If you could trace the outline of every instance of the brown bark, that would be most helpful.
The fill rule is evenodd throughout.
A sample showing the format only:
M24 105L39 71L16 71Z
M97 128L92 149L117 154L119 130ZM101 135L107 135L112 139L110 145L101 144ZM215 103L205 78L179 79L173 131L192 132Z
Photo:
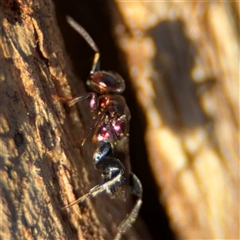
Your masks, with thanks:
M126 60L132 81L134 92L143 111L142 118L146 119L145 138L149 161L156 183L160 192L158 196L159 204L163 203L171 223L171 228L179 239L239 239L239 69L239 22L240 10L238 1L221 2L183 1L129 2L115 1L121 13L122 21L116 29L120 45L126 55ZM159 234L161 237L161 222L156 222Z
M0 100L0 119L1 193L1 228L0 233L1 239L112 239L116 233L118 225L125 216L131 203L129 202L124 203L120 200L112 200L104 194L100 197L91 201L87 200L82 206L76 205L66 210L60 209L65 205L71 202L88 191L92 187L101 182L101 178L94 168L91 161L93 146L88 141L82 149L79 142L83 135L83 125L79 118L77 107L70 108L62 103L52 98L52 94L67 97L72 96L69 84L74 87L75 93L84 92L83 85L77 81L71 71L60 33L56 21L54 8L51 1L1 1L0 18L1 22L0 47ZM142 239L148 238L140 221L135 225L139 230L137 235L136 230L132 229L125 235L125 239ZM83 104L80 111L86 123L90 121L88 110Z

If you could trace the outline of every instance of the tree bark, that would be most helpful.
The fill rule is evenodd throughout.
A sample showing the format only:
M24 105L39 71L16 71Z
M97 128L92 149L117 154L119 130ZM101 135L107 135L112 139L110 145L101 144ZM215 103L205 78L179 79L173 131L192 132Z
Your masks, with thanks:
M94 147L89 140L82 149L80 141L91 118L88 107L81 103L80 113L75 105L71 108L51 96L56 95L70 98L73 94L70 87L74 88L74 93L81 93L85 91L82 83L76 78L72 72L55 16L55 10L52 1L1 1L0 17L1 21L0 48L0 116L1 196L1 228L0 233L1 239L112 239L116 233L118 225L127 213L132 201L111 200L105 193L99 198L85 201L81 206L77 204L65 211L61 208L87 192L90 188L102 181L99 175L92 165L92 154ZM138 230L138 234L133 228L125 235L125 239L151 239L140 220L135 225Z
M100 49L103 69L117 71L125 78L127 87L125 95L131 111L130 151L133 170L140 178L143 183L144 197L141 215L144 219L154 239L207 239L239 239L239 46L239 4L235 2L151 2L107 2L95 1L90 3L69 1L63 6L61 1L55 1L59 22L65 38L72 39L67 46L71 45L75 55L82 57L82 61L74 60L75 71L85 80L88 72L81 75L89 58L89 52L85 54L86 45L79 43L81 37L72 36L61 27L66 28L65 15L70 13L83 26L84 17L88 19L90 32ZM54 99L52 95L69 97L86 91L83 83L73 74L57 23L54 6L51 1L2 1L0 7L1 30L0 39L0 148L1 215L0 234L1 239L112 239L116 232L118 225L131 207L131 201L112 200L105 194L65 210L61 208L87 192L90 188L101 182L101 178L92 165L92 154L94 147L89 140L82 149L80 142L91 120L88 107L85 103L70 108L65 104ZM122 239L151 239L140 217L134 226ZM110 47L117 42L123 52L115 52L118 46ZM105 23L102 18L106 11L110 16ZM100 16L100 7L105 9ZM110 36L106 33L115 30ZM87 68L89 72L91 62Z
M180 2L176 1L132 2L116 1L121 17L116 31L120 45L126 55L126 62L132 82L133 91L142 110L142 114L138 116L139 121L144 125L143 130L138 129L130 136L136 141L136 145L140 146L139 136L136 131L144 131L148 160L155 182L158 193L158 203L163 204L169 219L171 228L178 239L239 239L239 67L239 22L240 10L238 1L223 2L219 1L210 2L194 1ZM147 217L155 231L156 239L164 238L164 228L161 221L152 221L156 208L146 202L144 198L144 204L148 205L148 212L152 210L152 215ZM141 148L137 156L139 168L146 165L141 158ZM146 167L139 171L140 178L146 174ZM144 188L145 193L152 197L151 191ZM132 111L133 119L137 118Z

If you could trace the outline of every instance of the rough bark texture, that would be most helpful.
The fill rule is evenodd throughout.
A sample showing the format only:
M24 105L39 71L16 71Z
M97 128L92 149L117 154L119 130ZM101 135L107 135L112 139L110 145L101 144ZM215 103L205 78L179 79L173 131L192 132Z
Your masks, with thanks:
M89 140L82 149L79 143L83 135L83 129L76 106L71 108L53 98L51 94L69 97L73 95L70 89L70 84L74 89L74 93L80 93L85 91L82 84L76 80L68 63L68 59L57 24L54 7L52 1L8 1L1 1L0 16L1 25L0 30L0 152L1 159L0 172L1 195L0 224L0 239L112 239L116 233L118 225L125 216L131 205L131 201L112 200L104 194L100 197L86 202L80 206L76 205L66 210L60 209L85 193L92 187L101 182L101 178L94 168L91 159L94 148ZM150 239L139 220L135 226L138 232L132 228L125 236L126 239ZM87 107L82 103L80 112L85 128L91 117ZM66 18L64 13L62 19Z
M69 14L87 29L100 48L102 69L118 71L126 81L127 88L125 94L132 115L130 137L130 155L133 169L142 181L144 190L143 207L140 215L144 220L154 239L239 239L239 34L239 20L240 10L238 1L217 2L139 1L132 2L120 1L55 1L55 9L51 1L1 1L0 10L0 159L0 173L1 199L0 208L0 239L112 239L116 232L119 224L131 206L131 201L112 200L104 194L83 204L64 210L60 208L86 193L91 187L101 182L101 178L93 166L91 160L94 147L89 140L81 149L80 141L91 118L86 104L70 107L52 98L52 94L69 97L87 91L83 88L85 80L89 73L92 59L92 52L83 40L67 26L65 15ZM139 218L134 227L125 235L123 239L150 239L145 226ZM73 75L61 37L64 37L67 50L73 61L74 70L84 81L82 82ZM61 30L62 36L57 25L57 20Z
M239 108L239 18L240 12L239 1L161 1L149 2L145 1L133 2L115 1L121 13L122 19L116 29L118 36L119 43L126 55L126 61L132 81L133 90L142 109L142 115L138 118L144 125L143 130L147 151L147 155L157 190L159 204L163 204L170 222L171 228L178 239L239 239ZM165 230L161 221L152 221L155 217L156 206L148 204L145 214L148 224L155 225L155 238L165 237ZM149 196L153 197L151 187L144 184L145 197L144 202L146 207ZM140 145L139 136L136 129L130 136L136 139L136 144ZM145 164L141 159L141 148L136 156L140 167ZM139 176L143 175L146 168L139 171Z

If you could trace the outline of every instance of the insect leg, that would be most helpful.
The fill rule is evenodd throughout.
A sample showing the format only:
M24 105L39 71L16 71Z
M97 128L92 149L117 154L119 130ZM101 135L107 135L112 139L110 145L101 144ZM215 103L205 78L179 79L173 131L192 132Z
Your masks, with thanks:
M130 228L135 221L138 215L140 208L142 204L142 186L140 181L137 176L133 173L131 173L130 177L129 188L130 186L130 191L137 199L135 205L132 210L125 218L121 223L118 228L118 232L115 237L114 240L120 240L122 234L126 232L128 228Z
M108 158L102 160L102 161L107 160L106 162L102 163L99 170L102 171L102 174L105 180L103 184L101 184L97 185L91 189L88 193L79 198L75 201L64 207L62 208L65 209L77 203L83 202L83 201L89 197L94 197L101 193L105 191L106 192L112 194L116 191L118 186L122 184L124 180L123 175L124 172L124 168L121 162L117 159L108 157Z

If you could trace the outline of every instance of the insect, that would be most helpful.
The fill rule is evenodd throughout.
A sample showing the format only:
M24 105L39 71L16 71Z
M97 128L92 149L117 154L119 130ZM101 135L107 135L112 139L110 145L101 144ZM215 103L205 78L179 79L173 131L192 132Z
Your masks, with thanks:
M116 194L122 187L126 186L129 190L129 192L135 196L136 201L134 206L130 213L125 218L118 227L114 240L119 240L124 233L129 229L136 219L142 203L142 186L140 181L135 174L131 172L122 159L115 158L114 150L119 143L119 142L128 137L129 130L130 112L123 96L119 95L125 90L125 82L119 74L112 72L99 70L100 53L97 46L89 34L77 23L71 17L67 16L67 21L73 29L77 31L85 40L95 53L92 66L87 84L92 91L84 93L69 100L69 105L72 105L81 100L88 99L93 118L90 127L86 132L82 144L83 146L87 138L91 137L93 142L96 143L96 149L93 155L93 163L95 167L101 174L104 182L95 186L89 192L68 205L64 207L64 209L70 207L76 203L80 203L89 197L94 197L103 192L106 192L112 196Z

